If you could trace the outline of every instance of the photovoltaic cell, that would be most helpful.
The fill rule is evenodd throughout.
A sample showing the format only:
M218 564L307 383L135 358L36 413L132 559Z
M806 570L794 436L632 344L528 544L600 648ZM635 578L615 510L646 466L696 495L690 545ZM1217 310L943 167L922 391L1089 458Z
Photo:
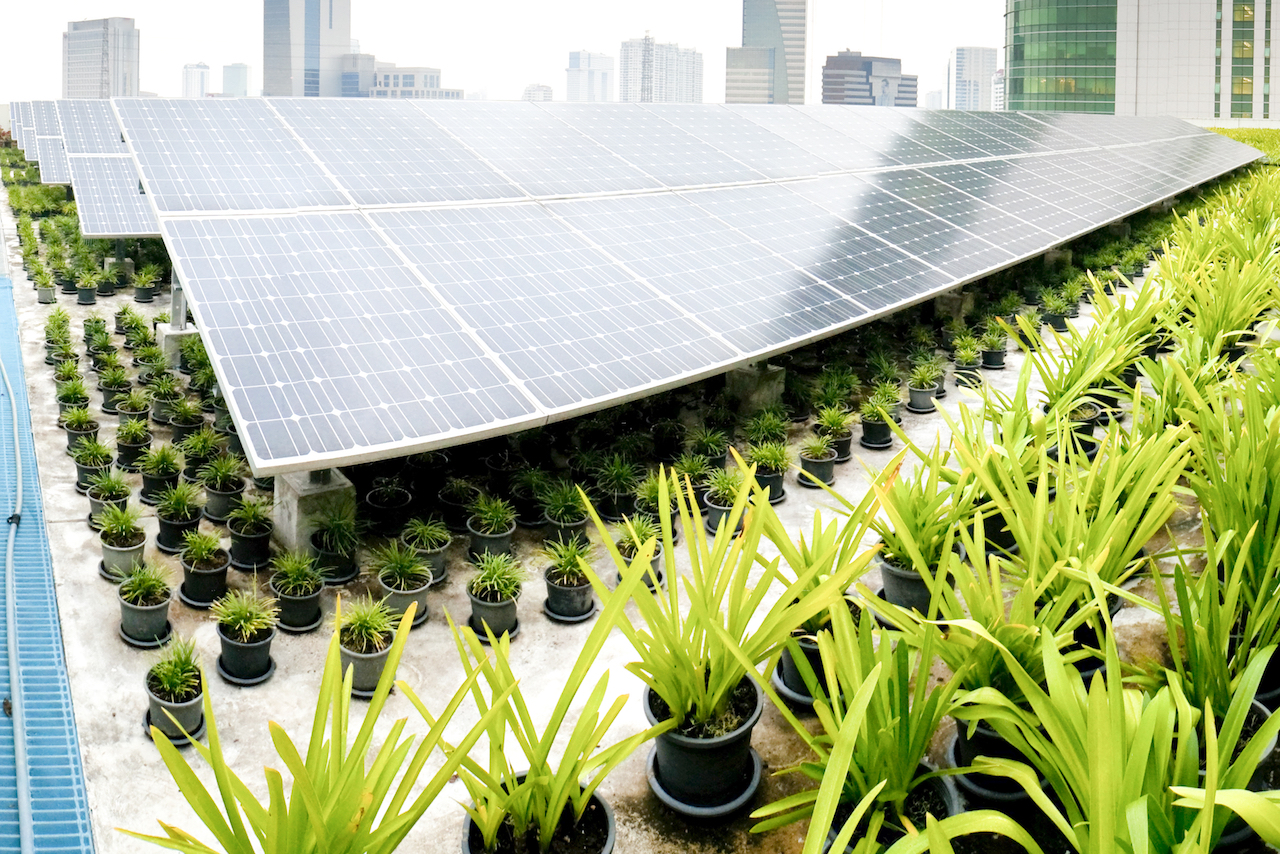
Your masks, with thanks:
M899 163L885 154L862 142L789 106L763 105L726 105L727 109L761 126L841 170L852 171L881 168Z
M1016 134L1039 145L1041 151L1056 151L1093 148L1097 145L1086 139L1071 134L1021 113L1013 112L973 112L968 114L976 121L997 128L1002 132Z
M261 99L168 100L150 99L117 99L113 102L125 134L142 166L142 179L158 210L163 212L206 211L294 210L319 207L338 207L352 204L305 151L268 105Z
M738 352L684 314L536 204L492 207L376 213L371 215L467 324L549 412L618 394L625 389L639 390L687 376L692 366L705 367L732 361Z
M36 136L56 136L61 134L58 117L56 102L52 101L32 101L31 106L33 121L31 126L34 130Z
M77 209L82 231L86 237L96 238L117 237L154 237L160 235L160 228L155 214L146 198L140 193L136 167L131 158L112 156L78 156L68 157L71 182L76 194Z
M843 133L861 145L880 153L890 165L910 165L924 163L943 162L954 159L942 151L929 147L918 137L922 135L936 136L932 132L905 116L886 116L887 123L883 123L877 113L884 108L868 107L840 107L833 110L811 104L789 108ZM950 143L959 142L948 137Z
M524 193L498 174L408 101L375 102L367 99L327 99L311 102L295 99L272 99L269 104L358 205L406 204L525 197Z
M67 156L63 148L62 140L58 137L50 136L37 137L37 149L40 153L41 174L41 184L70 184L70 170Z
M371 455L489 426L526 424L537 410L359 213L339 213L223 219L173 219L164 221L165 239L175 248L181 279L189 291L222 387L244 438L258 461L295 464L328 454Z
M57 102L60 125L65 148L69 155L84 154L109 154L128 155L128 150L121 136L119 127L109 101L104 100L66 100Z
M1023 138L985 127L973 119L967 111L954 111L912 109L904 111L911 119L932 129L954 138L989 156L1008 156L1035 152L1042 149Z
M529 196L553 196L660 188L656 180L531 103L512 104L418 100L411 102L415 107L444 126L452 136L492 166Z

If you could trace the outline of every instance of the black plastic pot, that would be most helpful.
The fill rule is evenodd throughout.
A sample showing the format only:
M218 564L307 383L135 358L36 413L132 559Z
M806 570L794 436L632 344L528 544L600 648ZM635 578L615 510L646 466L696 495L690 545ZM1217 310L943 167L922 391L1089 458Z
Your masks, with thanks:
M837 455L836 460L837 463L845 463L852 459L852 445L853 437L852 430L838 436L832 437L832 446Z
M971 736L969 732L969 722L957 721L957 737L954 749L956 762L960 766L970 766L978 756L1012 760L1029 764L1028 760L1016 748L983 722L978 722ZM990 775L972 773L967 775L973 783L989 791L1009 793L1023 792L1022 787L1012 779Z
M473 489L472 493L460 500L451 498L442 494L438 496L437 500L439 505L441 517L450 532L456 534L467 534L467 520L471 514L470 507L475 498L479 497L480 493L478 489Z
M476 633L483 636L485 624L489 627L495 636L500 636L504 633L514 634L518 624L517 609L517 599L509 599L494 603L478 598L468 591L468 595L472 608L469 624Z
M177 446L188 436L198 431L203 427L205 423L203 419L191 424L183 424L174 422L171 417L169 424L172 430L172 443Z
M87 466L77 462L75 464L76 474L75 489L82 494L87 493L91 483L92 478L100 474L104 474L110 471L111 465L109 464L101 466Z
M106 388L98 384L98 390L103 394L102 410L104 413L113 415L117 414L116 403L121 396L128 394L129 390L128 387L121 389Z
M593 586L588 582L574 587L559 585L546 578L544 573L547 595L544 610L551 619L562 621L576 621L590 616L596 609Z
M95 288L84 288L76 287L77 305L92 305L96 303L97 292Z
M863 434L860 443L864 448L875 450L884 450L892 446L893 438L892 431L887 421L875 421L863 420L861 425Z
M278 627L286 632L298 633L311 631L319 627L321 620L321 600L323 587L312 593L300 596L286 595L277 590L273 578L268 581L272 597L276 599L280 610L278 617Z
M754 708L742 725L726 735L707 739L693 738L668 731L657 736L648 764L648 777L650 788L664 804L683 815L707 818L731 814L749 803L759 785L761 774L761 761L751 746L752 731L763 710L763 693L753 680L751 686L755 693ZM659 723L653 707L654 693L647 686L643 696L644 713L652 725Z
M156 289L156 285L140 286L134 286L134 298L135 302L140 303L147 304L153 301Z
M907 409L911 412L917 414L927 414L936 411L935 397L938 389L938 385L925 389L919 389L909 385Z
M832 485L835 479L835 468L837 453L831 449L824 458L820 459L811 458L802 453L800 457L800 472L797 477L797 483L801 486L811 488L819 488L819 484Z
M663 547L661 541L656 541L654 552L650 560L650 568L643 580L646 586L651 590L664 585L666 579L662 568L663 560ZM631 559L621 548L621 544L616 544L621 554L630 564ZM621 584L622 578L620 571L616 576L617 582Z
M228 490L222 490L206 485L205 490L206 499L203 511L204 517L215 524L225 524L230 513L241 501L245 488L243 478L239 484Z
M131 645L147 648L159 646L171 632L168 616L169 607L172 597L168 596L164 601L156 605L141 606L132 604L118 596L121 610L120 632L125 641Z
M913 798L924 796L931 791L945 804L944 815L934 816L938 821L963 812L958 793L941 778L934 778L919 784L907 797L908 810ZM879 844L872 850L882 850L907 836L905 829L886 821L877 835L876 840ZM824 853L830 854L843 825L838 821L828 829ZM862 832L855 830L853 837L844 850L844 854L855 854L861 841L865 838L865 823ZM925 773L934 769L921 765L920 772Z
M102 568L106 576L113 576L117 572L127 571L136 565L142 563L145 547L145 534L138 534L138 541L127 546L119 547L114 546L100 539L102 555Z
M171 520L157 514L158 530L156 541L157 549L166 554L175 554L181 551L185 545L184 540L186 532L199 529L200 515L188 520Z
M201 609L206 609L227 593L227 572L230 565L229 555L218 569L203 570L193 567L184 558L180 562L183 570L184 580L179 594L182 601L190 607Z
M1043 317L1044 322L1049 325L1056 331L1064 334L1068 331L1067 316L1057 314L1045 313Z
M513 554L512 539L516 529L516 525L513 521L507 530L499 534L488 534L477 529L474 525L475 517L467 519L467 529L470 536L469 554L474 560L485 554L509 555Z
M123 510L127 505L128 497L118 499L104 500L95 496L92 487L86 493L89 500L90 510L88 521L91 530L99 530L99 528L94 520L107 506L115 506Z
M417 608L412 626L419 626L426 622L429 615L427 599L427 594L431 585L429 581L416 589L402 590L387 585L381 577L376 577L375 581L380 596L391 611L398 618L403 616L411 603L417 603Z
M126 421L137 420L145 422L148 418L150 412L149 408L137 411L130 411L124 408L117 402L116 413L121 424Z
M66 437L67 453L69 456L77 444L83 439L97 440L99 429L96 424L88 430L75 430L64 427Z
M375 534L387 537L397 537L403 529L411 514L413 497L407 490L401 488L389 491L385 496L375 491L366 495L365 502L370 512L372 528Z
M1003 370L1005 366L1006 351L1004 349L996 350L984 350L982 352L982 368L988 370Z
M613 854L616 842L616 826L614 814L609 804L597 792L593 792L584 809L582 818L578 824L566 834L557 833L557 841L563 839L566 845L575 845L576 828L580 826L587 827L593 838L603 833L604 839L600 847L587 853L579 842L578 847L569 850L580 851L584 854ZM464 820L462 836L462 854L486 854L482 833L472 820L468 813Z
M228 525L231 542L230 546L231 566L243 572L255 572L264 568L270 563L271 557L270 545L272 533L272 528L260 533L248 534L237 531L237 525L233 522Z
M786 500L785 485L785 472L770 472L757 469L755 476L757 482L762 490L768 490L770 505L776 505Z
M982 382L981 371L980 372L981 362L976 362L972 364L956 364L953 376L955 385L959 387L967 387L972 388L980 386Z
M438 584L446 578L448 573L447 560L447 549L451 543L447 543L435 549L414 549L417 554L430 568L432 575L432 584ZM409 547L409 544L404 542L402 537L402 544Z
M704 519L704 526L708 533L715 534L722 521L727 519L732 507L731 505L721 505L712 500L709 496L705 496L703 502L705 510ZM734 533L740 532L743 526L742 519L739 519L738 526Z
M630 492L602 492L597 503L597 511L604 520L612 522L621 522L626 517L634 513L634 495Z
M179 475L178 474L159 476L142 472L142 486L140 494L140 499L144 504L153 505L158 501L160 495L167 489L177 484Z
M931 600L931 592L928 584L917 570L900 568L888 562L876 554L872 563L880 570L884 587L883 596L886 601L908 610L915 610L922 614L927 614Z
M355 579L359 573L359 568L356 564L354 555L348 555L329 551L319 546L317 536L314 532L311 537L311 545L316 554L316 564L324 576L326 585L332 586L343 585Z
M361 653L350 650L340 644L340 661L344 673L350 667L352 671L352 695L365 700L372 696L383 673L392 646L389 642L387 647L379 651L370 653Z
M786 690L780 692L788 701L805 706L812 706L814 701L789 647L783 649L776 672L775 688L780 687ZM802 654L814 673L820 686L826 688L826 679L817 641L809 635L795 638Z
M147 721L172 741L184 744L188 743L184 730L193 737L199 737L204 728L203 703L203 693L198 694L192 699L179 703L170 702L155 695L150 686L149 677L145 677L149 706Z
M587 518L585 517L580 520L569 523L563 523L543 515L547 525L547 534L545 539L548 543L553 542L565 543L576 537L585 542L587 538L586 532Z
M249 642L242 642L228 636L223 626L219 625L217 629L222 651L217 663L217 668L220 676L229 683L243 687L259 684L270 678L275 668L270 652L272 641L277 633L273 627L265 638Z

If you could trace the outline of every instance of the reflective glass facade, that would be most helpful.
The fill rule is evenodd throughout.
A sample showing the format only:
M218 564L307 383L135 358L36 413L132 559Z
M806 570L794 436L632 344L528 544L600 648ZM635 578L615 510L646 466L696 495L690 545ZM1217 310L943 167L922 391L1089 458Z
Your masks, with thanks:
M1115 113L1117 3L1080 0L1008 0L1006 8L1006 109Z

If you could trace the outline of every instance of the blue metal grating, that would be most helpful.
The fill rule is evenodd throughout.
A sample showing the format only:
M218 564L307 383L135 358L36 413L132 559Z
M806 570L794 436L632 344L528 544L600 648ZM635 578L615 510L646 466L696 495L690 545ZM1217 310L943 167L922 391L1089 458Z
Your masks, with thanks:
M25 703L35 849L42 854L94 851L93 840L81 758L64 658L49 546L47 537L16 318L12 305L12 282L0 276L0 311L0 352L15 396L18 422L15 432L6 389L0 384L0 504L0 560L8 527L2 523L13 510L17 488L14 441L17 435L22 462L23 517L17 527L12 570L17 594L20 660L16 681ZM0 713L0 852L19 851L18 816L13 724L9 716ZM0 694L9 697L14 689L10 663L0 654ZM0 638L6 630L4 608L0 606Z

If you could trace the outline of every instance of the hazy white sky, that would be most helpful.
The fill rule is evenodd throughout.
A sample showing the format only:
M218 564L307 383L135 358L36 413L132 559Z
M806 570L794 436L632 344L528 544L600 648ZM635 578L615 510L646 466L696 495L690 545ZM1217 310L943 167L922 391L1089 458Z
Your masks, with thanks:
M422 65L442 68L442 86L486 93L490 99L518 99L526 85L537 82L551 85L557 100L564 99L567 52L582 49L617 55L621 41L650 33L658 40L695 48L704 55L704 102L723 102L725 47L741 45L742 0L479 0L445 1L352 0L352 32L364 52L401 65ZM141 31L141 88L165 96L180 96L183 64L205 61L212 69L212 88L221 90L221 66L242 61L251 65L250 92L260 90L262 62L262 0L14 0L6 3L0 26L0 102L59 98L61 93L61 35L68 21L114 16L132 17ZM845 48L904 59L904 72L920 75L920 94L943 87L949 50L961 44L1003 48L1003 0L811 0L807 102L819 102L820 69L826 55Z

